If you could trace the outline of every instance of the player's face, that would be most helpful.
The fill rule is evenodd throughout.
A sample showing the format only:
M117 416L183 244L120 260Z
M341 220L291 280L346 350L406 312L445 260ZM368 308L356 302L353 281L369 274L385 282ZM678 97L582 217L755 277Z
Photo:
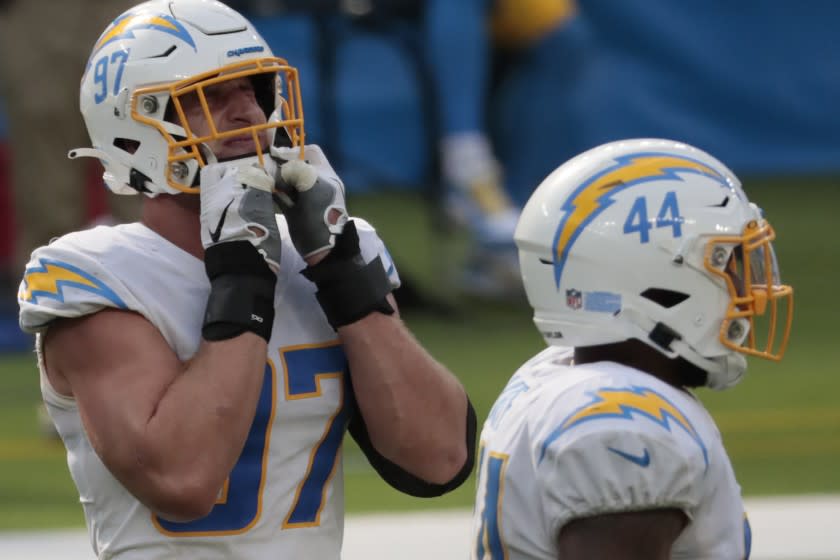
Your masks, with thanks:
M257 101L251 80L244 77L203 88L204 94L218 133L265 123L267 118ZM210 141L207 144L219 160L223 160L256 152L253 137L247 133L242 135ZM182 108L190 128L195 136L203 136L211 133L211 128L197 94L182 97ZM266 149L268 142L267 131L261 131L258 135L261 149Z
M736 247L731 256L725 271L730 278L735 288L737 294L741 297L746 297L746 292L744 278L743 251L740 247Z

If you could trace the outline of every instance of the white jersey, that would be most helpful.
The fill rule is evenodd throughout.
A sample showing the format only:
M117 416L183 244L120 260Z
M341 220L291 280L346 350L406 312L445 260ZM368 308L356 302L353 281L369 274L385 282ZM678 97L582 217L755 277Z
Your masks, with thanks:
M306 265L290 243L285 218L277 219L284 242L275 297L276 314L266 362L265 379L254 421L243 451L210 515L192 523L175 523L158 518L122 487L98 458L85 433L75 400L57 394L49 385L40 358L42 395L67 449L69 469L79 491L93 548L100 559L145 560L185 558L206 560L339 559L344 517L341 445L351 411L345 394L347 362L337 338L315 298L315 286L298 272ZM202 261L175 246L141 224L101 227L65 236L34 252L19 292L21 327L30 332L42 332L55 317L79 317L108 307L137 311L156 326L181 360L189 360L198 350L204 311L210 288ZM369 224L356 219L363 257L369 262L379 254L393 286L399 286L399 277L383 244Z
M614 512L667 508L681 509L690 520L672 547L672 559L739 560L749 557L750 536L739 488L715 423L696 398L645 373L610 361L571 366L572 350L551 346L523 365L511 379L491 410L482 432L471 557L479 560L558 559L557 538L564 525L576 518Z

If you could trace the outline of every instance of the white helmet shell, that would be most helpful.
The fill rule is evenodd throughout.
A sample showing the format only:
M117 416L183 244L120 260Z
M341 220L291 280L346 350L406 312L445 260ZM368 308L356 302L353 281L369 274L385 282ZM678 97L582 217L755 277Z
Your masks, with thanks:
M524 287L535 314L533 320L549 345L591 346L637 339L671 357L681 356L708 372L708 386L719 388L732 386L746 370L745 353L780 360L789 335L793 290L780 284L771 242L775 235L757 207L749 202L737 178L726 166L705 152L679 142L656 139L634 139L606 144L585 152L557 168L537 188L523 210L515 235ZM763 347L756 340L755 319L769 311L771 339L782 334L781 343L771 340ZM789 299L785 332L774 328L784 306L781 302Z
M105 167L104 181L113 192L124 194L145 193L151 196L161 193L197 192L196 179L199 170L212 156L206 145L207 141L234 134L255 134L267 129L273 143L277 128L286 129L283 137L289 145L300 145L303 141L303 122L296 70L282 59L274 58L266 42L244 17L220 2L209 0L150 0L129 10L112 22L94 45L80 88L80 106L94 149L77 149L70 152L70 157L98 157ZM266 115L266 124L227 131L214 130L211 136L197 137L178 123L179 96L202 91L206 86L245 76L262 80L257 96Z

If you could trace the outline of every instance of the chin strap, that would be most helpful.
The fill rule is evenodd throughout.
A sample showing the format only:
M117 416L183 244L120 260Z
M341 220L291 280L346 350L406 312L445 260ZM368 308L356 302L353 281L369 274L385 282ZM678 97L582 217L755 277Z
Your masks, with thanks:
M718 390L729 388L739 382L746 371L747 363L744 355L733 352L718 357L708 358L701 355L692 347L682 339L678 333L663 323L654 321L641 313L633 307L624 307L619 314L623 316L636 332L627 334L646 343L671 358L681 357L701 369L707 372L707 387Z

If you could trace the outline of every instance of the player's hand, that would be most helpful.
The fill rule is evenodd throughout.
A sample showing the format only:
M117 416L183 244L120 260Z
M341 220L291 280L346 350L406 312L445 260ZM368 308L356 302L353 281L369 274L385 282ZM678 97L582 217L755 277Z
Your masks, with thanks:
M338 177L318 145L308 145L304 147L305 160L299 159L299 148L271 148L271 155L278 165L276 188L274 198L286 218L293 244L303 258L308 260L312 257L324 254L334 246L336 236L342 232L348 219L343 182Z
M275 274L279 269L281 254L281 242L276 220L272 195L274 188L274 179L269 172L257 165L249 164L216 163L205 166L201 171L200 181L201 225L201 239L205 249L223 243L235 241L249 241L263 257Z

